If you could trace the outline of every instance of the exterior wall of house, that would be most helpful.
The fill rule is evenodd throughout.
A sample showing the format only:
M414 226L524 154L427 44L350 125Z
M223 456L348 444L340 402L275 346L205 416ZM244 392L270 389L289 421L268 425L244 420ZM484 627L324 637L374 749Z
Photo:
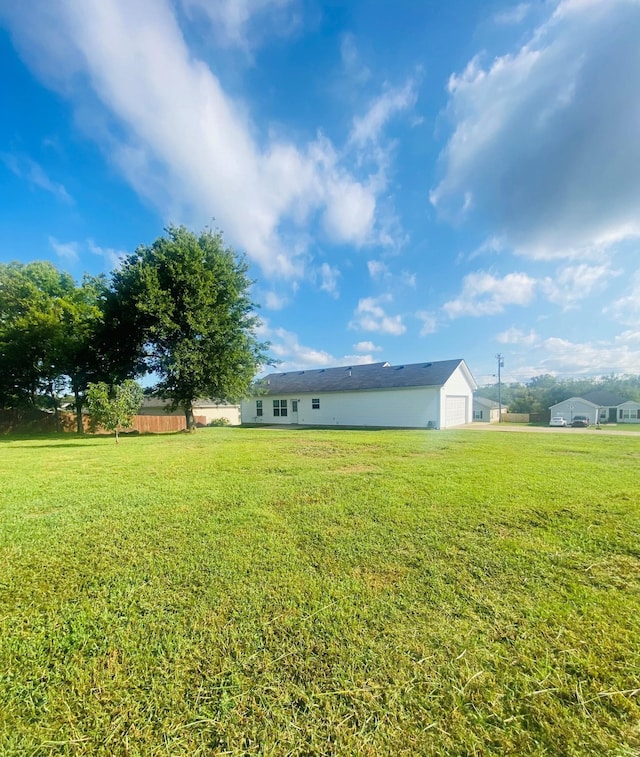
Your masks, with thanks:
M482 422L498 422L500 417L500 410L499 406L493 406L490 402L481 397L474 397L473 402L473 421ZM507 410L506 406L502 405L503 413Z
M617 423L640 423L640 402L629 401L622 404L617 407Z
M576 415L586 415L589 419L590 423L594 424L598 422L598 407L589 401L578 398L571 398L555 405L550 408L551 417L558 416L562 416L569 424Z
M287 425L294 424L332 426L369 426L427 428L445 428L471 422L473 405L472 388L464 373L458 368L443 387L414 387L374 390L365 390L337 392L307 392L294 395L265 395L244 400L241 405L242 422ZM282 416L282 400L286 400L286 416ZM319 400L319 407L313 408L313 399ZM262 407L262 416L257 411L258 401ZM274 415L274 402L277 402L278 415ZM297 402L297 414L293 409Z
M377 426L426 428L430 422L437 428L440 417L440 387L422 387L416 388L378 390L362 390L355 392L323 392L299 394L295 396L271 395L242 401L242 421L248 423L321 425L326 426ZM279 415L274 415L274 400L280 405L282 400L286 400L287 415L283 417L281 406ZM256 401L262 401L263 416L258 416L256 410ZM313 408L312 399L319 399L319 408ZM297 401L297 414L293 412L293 401Z
M204 416L208 425L211 421L223 418L226 419L229 425L240 425L241 421L240 405L213 405L201 406L196 404L194 407L194 414L198 416Z
M473 421L482 422L499 422L499 407L491 407L478 403L474 402L473 411Z
M458 366L442 388L442 393L440 427L443 428L452 427L472 422L473 418L473 389L466 374L462 367ZM464 399L463 419L457 417L457 407L452 413L452 408L460 404L461 406Z
M225 417L230 425L240 425L240 405L226 405L200 404L197 401L194 405L194 414L204 425L208 424L213 420ZM180 409L167 413L165 410L167 403L159 405L143 405L138 414L145 416L180 416L184 417L184 410Z

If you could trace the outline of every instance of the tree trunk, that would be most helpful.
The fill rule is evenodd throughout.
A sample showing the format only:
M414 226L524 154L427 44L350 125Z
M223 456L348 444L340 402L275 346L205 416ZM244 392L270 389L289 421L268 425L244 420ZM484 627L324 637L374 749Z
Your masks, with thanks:
M57 398L53 389L52 383L48 388L49 393L54 411L56 433L60 433L62 429L61 428L60 416L59 411L59 404Z
M191 402L185 404L184 409L185 410L186 426L188 431L192 432L196 430L195 420L193 411L193 407Z
M83 434L84 432L83 422L82 415L82 401L80 395L79 389L74 386L75 407L76 415L76 425L78 434Z
M119 442L119 430L117 426L115 429L115 443L118 444Z

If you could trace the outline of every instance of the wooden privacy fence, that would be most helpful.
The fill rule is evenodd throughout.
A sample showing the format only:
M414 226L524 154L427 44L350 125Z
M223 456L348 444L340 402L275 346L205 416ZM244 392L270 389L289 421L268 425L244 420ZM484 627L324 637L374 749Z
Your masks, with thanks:
M25 410L0 410L0 434L17 433L29 434L34 433L55 433L57 429L54 414L34 409ZM136 415L130 431L137 431L141 433L168 433L186 430L186 419L184 415L162 415L158 416ZM63 411L59 413L60 429L65 432L76 432L76 415L71 413ZM89 415L83 414L82 419L85 433L91 433ZM207 426L207 420L205 416L195 416L196 425ZM103 434L107 432L100 428L96 433Z
M530 423L530 415L527 413L504 413L502 416L502 422L525 423Z
M186 430L186 419L184 415L178 416L173 416L165 415L161 416L135 415L131 431L135 430L141 433L154 433L173 432L182 430Z

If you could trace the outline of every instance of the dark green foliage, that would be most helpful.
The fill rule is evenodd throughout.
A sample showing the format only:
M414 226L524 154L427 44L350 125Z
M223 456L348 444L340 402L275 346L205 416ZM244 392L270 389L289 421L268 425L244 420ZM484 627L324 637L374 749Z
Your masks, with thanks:
M245 394L259 366L267 361L266 346L256 340L255 331L258 321L254 313L255 306L247 294L252 282L247 278L247 264L225 245L221 233L205 230L198 237L183 227L169 227L165 236L158 238L152 245L139 247L113 275L113 295L108 307L116 328L123 324L131 339L137 340L146 369L159 377L158 393L172 401L172 408L184 408L189 429L194 427L192 403L196 398L205 397L236 401Z
M68 386L74 394L78 418L82 407L82 396L88 382L99 373L100 360L96 347L96 339L103 323L102 310L106 288L104 277L85 277L79 287L70 275L59 271L53 264L46 262L16 263L0 266L0 406L14 407L48 405L58 409L58 393Z
M519 413L547 413L550 407L571 397L580 396L595 390L606 390L619 395L625 399L640 400L640 376L633 375L613 376L597 378L563 379L546 374L532 378L524 384L515 383L503 384L501 388L502 404L508 406L510 412ZM498 401L498 386L494 385L482 388L476 393L491 400Z

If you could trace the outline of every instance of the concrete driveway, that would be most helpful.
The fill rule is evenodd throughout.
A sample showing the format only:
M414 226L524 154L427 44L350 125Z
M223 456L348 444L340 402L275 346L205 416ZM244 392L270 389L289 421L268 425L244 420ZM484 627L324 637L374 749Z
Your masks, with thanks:
M598 429L593 426L586 428L535 426L507 424L473 422L465 425L456 427L456 429L499 432L534 433L548 433L565 435L572 434L589 434L602 435L633 436L640 439L640 431L617 430L614 428L609 428L605 425Z

